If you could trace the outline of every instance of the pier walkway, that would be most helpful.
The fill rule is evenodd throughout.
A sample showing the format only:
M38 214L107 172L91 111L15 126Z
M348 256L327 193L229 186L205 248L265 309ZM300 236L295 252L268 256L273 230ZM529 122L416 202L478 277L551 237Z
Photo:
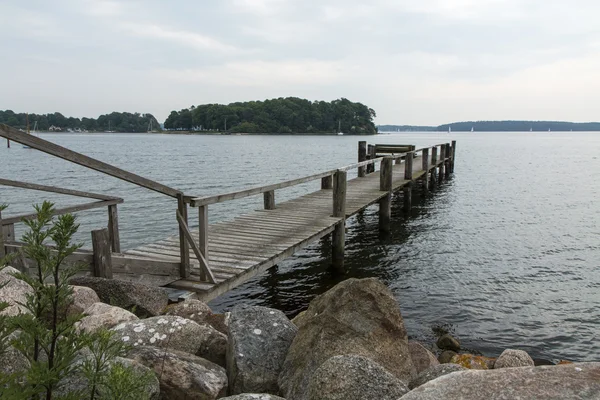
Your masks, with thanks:
M25 134L5 125L0 125L0 136L73 162L162 193L177 199L177 210L173 213L179 224L179 234L138 247L121 252L119 240L117 204L124 202L120 198L8 180L0 178L0 185L6 185L93 198L99 200L87 205L68 207L57 211L57 215L100 207L108 207L108 227L92 231L93 250L81 250L70 260L89 263L90 274L109 278L130 280L190 291L199 299L208 301L238 286L314 242L328 235L332 235L332 267L343 270L345 231L345 220L375 203L379 204L380 228L385 231L390 229L391 217L391 197L394 192L403 191L404 209L410 209L412 189L418 181L423 190L429 190L435 181L446 178L453 172L456 142L418 149L408 145L368 145L359 141L358 163L313 175L271 185L208 197L191 196L30 135ZM256 195L263 195L265 208L235 217L230 221L208 224L209 205ZM32 215L3 218L0 213L0 225L4 234L0 236L0 254L17 251L22 245L14 236L14 224ZM275 201L276 190L317 180L321 180L321 189L303 196L279 203ZM198 227L191 229L188 224L188 212L190 208L198 208ZM347 171L358 168L358 177L348 180ZM22 259L22 267L28 267L28 260Z

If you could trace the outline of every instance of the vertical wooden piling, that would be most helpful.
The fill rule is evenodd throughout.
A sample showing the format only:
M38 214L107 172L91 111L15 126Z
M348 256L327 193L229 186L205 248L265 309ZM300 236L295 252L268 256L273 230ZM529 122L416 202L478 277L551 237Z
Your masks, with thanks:
M452 153L451 159L450 173L454 173L454 169L456 150L456 140L453 140L452 143L452 150L451 155Z
M405 161L405 177L404 175L405 180L412 180L413 178L413 154L414 153L410 152L406 154Z
M179 226L180 254L181 263L180 266L180 277L184 279L190 277L190 269L189 246L187 241L185 237L185 233L182 227ZM177 194L178 206L178 210L182 218L187 226L188 220L187 204L185 203L183 194L179 193L181 194Z
M440 148L440 156L439 175L438 180L441 184L441 182L444 178L445 172L445 156L446 158L445 151L445 145L441 145Z
M0 258L4 257L6 254L5 248L4 245L4 231L2 223L2 214L1 216L2 211L0 208Z
M435 147L432 147L432 158L431 156L432 167L433 167L430 174L431 178L431 186L434 186L436 182L437 176L436 171L437 173L437 154L438 154L437 150L437 146L433 146Z
M413 168L413 154L414 153L410 152L406 154L405 163L405 177L404 175L405 180L412 181L403 187L403 195L404 205L403 209L407 212L410 211L412 202L412 190Z
M202 254L207 263L209 263L208 240L208 205L198 207L199 223L199 239L198 246L199 250ZM200 268L200 279L204 281L208 280L204 271L204 268ZM206 265L206 269L210 269L208 265ZM198 261L202 264L202 259Z
M375 158L375 146L369 144L367 147L367 160L371 160ZM367 174L372 173L374 172L375 168L374 162L373 164L369 164L366 168L366 172Z
M321 180L321 189L332 189L333 187L333 176L331 175L324 177Z
M449 143L445 143L445 155L446 159L445 164L445 179L448 179L450 175L451 161L451 148Z
M429 148L424 148L422 151L422 170L425 171L422 178L423 184L423 192L427 192L429 188L429 172L428 174L429 166Z
M110 237L108 228L91 231L92 238L93 258L93 266L94 276L104 278L111 279L113 278L111 252Z
M358 161L359 163L367 160L367 142L365 141L359 141L358 144ZM358 177L364 177L366 174L366 166L362 166L358 168Z
M345 224L346 202L347 172L345 171L338 171L334 174L333 181L333 217L339 217L343 219L336 225L332 235L332 264L335 269L340 272L344 272L344 258L345 236Z
M117 204L108 206L108 228L111 246L112 252L117 253L121 253L120 246L120 238L118 222Z
M264 209L267 210L273 210L276 208L275 205L275 193L273 189L272 191L264 192Z
M385 191L389 193L379 200L379 226L381 231L390 232L391 228L391 203L393 172L393 157L386 156L381 162L380 177L380 191Z

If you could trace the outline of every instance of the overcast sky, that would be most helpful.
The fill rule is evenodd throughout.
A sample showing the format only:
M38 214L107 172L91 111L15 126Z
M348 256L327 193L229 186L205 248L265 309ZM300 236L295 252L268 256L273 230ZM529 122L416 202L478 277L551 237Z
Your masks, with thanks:
M93 117L112 111L151 112L162 122L171 110L206 103L222 103L290 96L329 101L343 96L376 109L378 124L436 124L464 120L518 119L600 121L600 0L177 0L110 1L100 0L4 0L0 2L0 109L40 113L59 111L68 116Z

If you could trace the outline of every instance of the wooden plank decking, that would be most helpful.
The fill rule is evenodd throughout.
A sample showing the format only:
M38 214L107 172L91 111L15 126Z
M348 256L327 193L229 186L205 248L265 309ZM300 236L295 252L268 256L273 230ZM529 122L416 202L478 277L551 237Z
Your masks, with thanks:
M211 224L208 229L208 262L216 280L215 284L199 281L200 267L190 249L190 259L192 263L190 279L180 279L170 283L170 287L194 291L201 300L208 301L228 291L269 268L311 243L331 233L342 218L332 216L332 189L324 189L278 204L274 210L259 210L239 216L230 221ZM350 217L386 196L388 192L380 190L380 172L375 172L359 178L355 178L347 182L346 202L346 217ZM126 251L125 254L180 263L180 241L177 235L159 241ZM418 157L414 161L411 180L405 179L405 163L393 165L393 179L392 190L396 191L424 175L422 159ZM432 165L430 156L428 166L429 171L441 164L441 160ZM194 241L199 242L199 234L197 230L192 230Z

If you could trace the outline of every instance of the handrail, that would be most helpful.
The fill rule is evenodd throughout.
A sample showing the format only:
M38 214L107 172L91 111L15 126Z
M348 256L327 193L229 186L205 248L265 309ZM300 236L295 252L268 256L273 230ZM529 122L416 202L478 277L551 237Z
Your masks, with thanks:
M77 164L134 184L172 197L176 197L183 192L170 187L124 170L106 163L73 151L61 146L32 135L22 132L5 124L0 124L0 136L28 146L32 148Z
M68 189L25 182L16 181L5 179L0 178L0 185L35 190L81 197L103 200L114 200L119 199L118 197L110 196L88 192L84 192L75 190Z
M117 198L116 199L97 201L98 202L87 203L79 205L70 206L54 210L52 215L60 215L86 210L105 207L109 206L123 203L123 199ZM37 214L33 213L34 214L28 214L13 216L6 218L3 217L0 221L0 225L11 225L22 221L22 219L32 219L36 218Z
M323 172L303 177L268 185L255 187L238 191L221 194L202 197L194 197L186 196L185 201L193 207L199 207L248 197L296 185L305 183L332 175L338 171L346 171L376 163L381 161L384 157L377 158L356 163L346 166ZM446 144L439 144L433 146L425 147L407 152L389 155L395 160L401 159L409 153L415 153L433 147L443 146Z

